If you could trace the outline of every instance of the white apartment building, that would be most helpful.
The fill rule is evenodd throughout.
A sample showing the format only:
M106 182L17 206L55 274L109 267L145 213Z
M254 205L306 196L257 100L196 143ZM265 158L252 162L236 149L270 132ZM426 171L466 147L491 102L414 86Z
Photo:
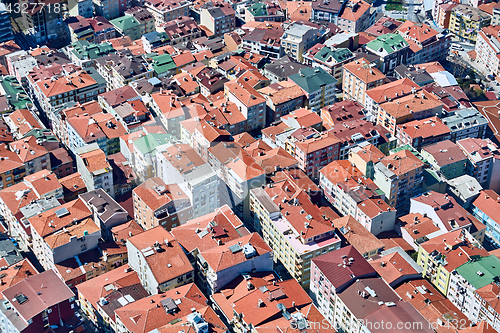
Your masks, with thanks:
M288 26L283 35L281 39L281 44L283 52L301 63L303 59L302 54L316 44L319 38L317 29L308 25L303 24L295 22Z
M499 332L500 328L500 315L498 305L498 295L500 288L493 277L500 275L500 259L493 255L489 256L476 258L460 266L454 270L450 276L450 281L447 296L455 306L463 312L472 323L477 323L480 321L485 321Z
M468 158L468 162L466 168L466 173L471 176L477 179L482 187L492 189L498 193L500 189L500 161L498 158L500 155L497 145L488 139L467 138L456 142L458 146L462 149Z
M180 187L189 198L192 206L193 218L199 217L212 212L220 206L220 200L219 191L220 181L218 176L204 160L187 144L174 143L159 147L156 154L157 158L156 176L161 178L167 185L176 184Z
M80 173L88 191L92 191L96 189L101 188L107 192L112 197L114 197L113 182L113 170L104 152L98 147L97 143L93 143L93 144L80 147L75 149L76 157L77 171Z

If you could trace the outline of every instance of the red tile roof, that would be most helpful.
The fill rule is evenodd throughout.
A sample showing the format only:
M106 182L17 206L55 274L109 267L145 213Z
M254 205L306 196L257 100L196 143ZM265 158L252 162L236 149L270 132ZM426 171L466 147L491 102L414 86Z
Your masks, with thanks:
M164 293L150 296L129 304L119 309L115 310L116 315L129 332L140 333L146 333L170 323L175 324L177 320L183 318L192 312L192 308L203 312L207 307L207 300L198 287L194 284L189 284L167 291ZM177 309L170 313L166 311L162 303L170 299ZM181 327L177 327L177 332Z
M37 143L37 140L35 136L30 136L11 143L10 144L11 149L16 153L23 163L30 161L42 156L46 155L47 160L49 158L47 149L41 145Z
M131 237L127 239L135 248L141 251L147 248L152 248L155 253L144 258L158 284L161 284L193 271L191 264L183 249L173 235L161 226L159 226ZM158 241L163 251L154 250L154 245Z
M81 221L92 216L92 212L87 207L84 201L80 199L76 199L72 201L51 209L29 218L29 221L31 225L36 231L42 237L55 233L65 227L74 223L74 221ZM58 217L59 211L64 208L70 213Z
M177 240L181 244L183 248L190 252L196 249L200 252L206 251L212 248L224 245L230 241L238 239L249 234L249 232L238 217L234 213L228 205L223 206L215 209L215 212L190 220L186 223L172 229L171 233ZM201 237L200 233L205 230L209 232L206 236ZM217 229L222 229L223 233L219 234L215 233Z
M175 200L184 199L190 200L189 199L182 189L176 184L166 185L161 178L157 177L148 179L143 183L139 186L132 191L153 211L157 211L156 210Z
M26 320L32 319L43 311L46 310L75 296L71 290L66 285L56 274L52 269L39 274L33 275L2 291L2 294L5 299L9 300L12 305L20 316ZM27 297L27 301L21 303L12 301L17 296L21 294Z
M241 251L234 253L230 248L231 246L241 244L244 246L249 243L256 251L256 256L262 256L273 251L257 233L252 233L236 239L228 241L225 244L221 246L212 247L202 252L200 250L200 254L205 260L214 272L218 273L247 261L245 254Z
M312 260L318 269L330 282L337 292L341 292L346 285L350 282L363 277L374 276L377 274L375 270L365 258L358 252L354 246L349 245L334 251L330 252L314 258Z

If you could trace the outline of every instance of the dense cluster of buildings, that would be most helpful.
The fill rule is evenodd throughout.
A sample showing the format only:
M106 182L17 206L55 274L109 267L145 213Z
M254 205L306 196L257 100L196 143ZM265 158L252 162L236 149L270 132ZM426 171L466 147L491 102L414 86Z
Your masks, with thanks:
M500 7L490 3L461 4L436 1L431 14L448 32L438 32L431 24L391 19L363 0L274 1L104 0L70 0L59 3L28 4L28 11L9 15L9 6L0 6L0 278L0 328L2 332L214 333L237 332L325 333L330 332L391 332L487 333L500 331L500 252L500 135L500 100L477 101L465 92L445 62L453 38L476 43L476 61L484 63L494 77L500 72Z

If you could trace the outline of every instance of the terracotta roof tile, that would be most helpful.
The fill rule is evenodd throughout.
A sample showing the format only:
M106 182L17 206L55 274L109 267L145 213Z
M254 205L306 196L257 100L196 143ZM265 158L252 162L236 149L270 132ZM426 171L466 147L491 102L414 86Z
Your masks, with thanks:
M184 192L177 184L166 185L161 178L157 177L148 179L143 183L139 186L134 189L133 191L151 210L155 211L160 208L172 201L182 199L188 199L187 195ZM163 193L157 191L158 187L162 187Z
M92 216L92 212L87 207L83 200L77 199L70 202L43 212L28 219L31 225L42 238L48 235L53 234L74 223L74 221L81 221ZM68 213L64 212L58 217L62 209L66 209Z
M159 226L131 237L127 241L140 251L147 248L154 248L153 246L157 241L164 251L159 251L153 250L154 253L146 257L145 260L153 275L158 285L193 271L191 264L182 247L169 231L161 226Z
M364 58L361 58L343 65L344 70L348 71L359 79L365 84L382 80L387 77L375 67L370 67L370 63Z

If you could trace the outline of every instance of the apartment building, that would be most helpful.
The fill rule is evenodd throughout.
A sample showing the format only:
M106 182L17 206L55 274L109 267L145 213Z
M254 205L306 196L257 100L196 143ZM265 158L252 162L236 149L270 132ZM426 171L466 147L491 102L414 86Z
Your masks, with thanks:
M134 140L131 144L132 152L131 150L132 159L134 162L134 170L141 181L154 177L156 174L157 163L156 162L157 150L156 148L174 141L175 137L169 134L157 133L149 133Z
M385 83L386 76L376 68L369 62L364 57L343 65L342 85L343 95L343 99L350 99L356 101L362 105L365 105L366 93L367 90L380 86Z
M319 184L327 200L344 216L352 215L356 217L357 205L366 199L373 198L377 199L383 197L383 193L374 183L370 178L366 178L357 167L353 166L349 160L339 160L330 163L320 170L320 180Z
M189 7L191 4L191 2L183 0L179 1L173 0L149 0L144 2L145 7L153 16L155 20L157 26L168 23L172 20L179 18L183 16L188 16L189 12Z
M147 333L149 329L161 331L170 329L181 330L187 325L200 332L206 332L210 326L224 331L229 329L207 303L209 302L198 287L194 283L190 283L183 286L177 287L164 293L150 296L117 309L115 313L117 333ZM141 318L142 320L136 321L132 318Z
M242 47L249 52L260 55L269 57L273 60L279 59L285 55L282 47L280 41L284 33L283 29L279 27L270 26L263 28L256 28L248 33L241 37L242 39Z
M238 145L231 142L222 142L209 149L208 162L220 179L224 181L225 185L220 188L220 203L229 204L240 218L245 220L250 218L250 205L249 194L250 190L264 185L266 181L266 174L263 168L254 160L252 156Z
M399 215L403 215L409 210L410 198L420 194L423 178L423 169L424 163L420 161L417 157L407 150L402 150L398 152L385 157L378 162L374 164L374 175L373 181L385 194L385 200L390 206L396 208Z
M127 239L127 247L129 264L138 274L143 286L149 294L154 295L159 294L194 281L194 270L189 260L181 246L171 233L161 226L159 226L131 237Z
M483 321L491 328L497 330L500 328L500 323L498 319L499 311L496 300L496 294L500 290L494 277L500 274L497 267L500 263L500 259L493 255L476 257L456 268L450 279L449 287L447 296L451 301L471 322L476 323Z
M464 234L466 232L462 230L456 230L433 238L419 245L417 263L423 270L422 275L428 278L431 283L445 296L452 295L450 288L450 280L457 268L470 261L471 257L478 258L488 256L488 252L484 248L475 246Z
M251 5L246 6L244 12L244 18L245 22L255 21L260 22L270 21L271 22L281 22L285 21L285 11L281 8L281 4L267 0L262 2L257 2Z
M77 170L81 175L86 187L89 192L99 188L104 189L109 195L114 196L113 183L113 169L109 163L105 154L98 146L95 142L93 144L80 147L75 150L76 158Z
M380 68L383 73L391 73L398 65L406 63L407 61L409 49L409 44L401 35L389 33L384 35L379 36L374 40L366 44L366 49L380 57Z
M303 62L303 53L308 50L317 43L320 36L318 29L314 27L296 22L292 22L286 29L281 39L281 45L283 52L299 62Z
M47 270L55 268L54 264L86 251L97 247L98 241L101 236L100 228L96 225L92 219L92 213L81 199L76 200L48 210L28 219L30 226L32 241L31 247L40 264Z
M449 140L445 140L440 142L426 146L427 147L422 148L421 153L422 157L435 169L445 176L449 180L464 175L465 173L467 162L467 158L464 152L456 144Z
M442 113L442 103L434 98L431 94L424 90L420 91L421 92L400 97L394 100L385 102L379 106L378 118L376 120L378 124L386 128L391 134L395 135L397 130L397 125L406 123L413 120L418 120L428 118L432 116L440 116Z
M87 206L93 213L93 219L100 229L102 234L103 239L108 240L112 239L111 231L114 227L122 224L128 221L128 212L101 188L93 191L87 192L80 195L79 198L84 201Z
M161 26L163 30L168 36L172 45L184 42L187 42L197 38L202 37L203 32L198 26L196 22L193 18L184 15L173 19L168 20Z
M93 0L94 9L96 16L102 16L108 20L112 20L122 16L127 8L127 0Z
M116 31L117 35L123 37L128 37L133 41L141 38L143 26L135 17L126 15L114 19L110 19L110 22L113 26Z
M329 129L329 132L337 137L341 142L339 157L339 159L347 159L350 152L353 148L367 143L382 147L395 146L395 140L391 140L392 136L386 129L379 125L374 125L369 121L362 119L348 121L336 124Z
M466 172L467 174L476 178L483 188L488 188L498 192L499 188L499 176L497 176L500 164L498 158L499 153L497 145L488 139L467 138L457 141L457 145L463 150L467 157L468 161L466 168Z
M338 81L337 86L341 85L343 81L342 77L343 71L343 65L354 60L354 56L348 48L340 48L321 46L322 44L320 45L305 51L303 55L303 62L312 67L318 67L322 68L335 78Z
M161 178L165 184L177 184L189 198L192 205L192 216L195 218L205 215L220 207L220 200L219 187L221 186L220 181L217 175L211 168L196 152L193 148L186 144L174 143L162 149L160 153L157 153L157 163L156 176Z
M97 58L95 62L98 73L107 81L107 86L109 90L118 89L128 85L131 83L144 78L148 79L153 76L153 69L148 67L141 56L133 56L122 54L111 54L103 57Z
M483 189L479 194L476 199L472 202L471 209L473 214L480 222L486 226L486 232L496 243L500 242L500 225L496 216L496 212L500 205L499 199L499 195L495 191L488 189Z
M108 113L98 113L91 115L78 115L66 119L66 130L68 137L68 146L71 151L75 152L77 148L96 142L100 149L107 155L115 154L120 151L119 140L120 136L127 134L128 130L123 125L120 121L116 120L112 114Z
M156 31L155 20L155 19L151 12L144 8L140 7L134 7L125 11L125 15L133 16L142 26L141 35L147 34Z
M338 25L338 17L345 3L337 0L329 1L331 0L323 0L321 1L313 2L312 8L311 19L317 21L321 21L330 22Z
M37 81L33 80L31 76L28 76L28 85L31 91L40 104L41 107L51 118L53 113L52 111L59 106L68 102L72 102L85 103L97 99L97 96L100 90L99 85L91 76L84 71L77 71L69 75Z
M328 201L344 216L352 215L368 230L375 235L381 232L393 230L396 216L396 211L385 203L383 193L374 183L371 179L367 178L354 166L347 160L340 160L331 163L320 171L320 187Z
M390 17L384 16L380 18L380 19L367 29L365 31L367 34L376 37L389 33L393 33L396 32L397 28L403 24L403 22L397 20Z
M11 151L17 154L18 157L24 165L25 169L26 175L29 175L42 170L51 170L51 166L50 153L41 143L35 136L31 136L12 142L9 144Z
M438 142L451 139L450 129L437 117L432 117L423 119L411 121L397 126L396 131L396 136L400 146L409 144L414 148L419 151L424 147Z
M275 261L279 260L289 272L304 288L308 288L312 278L310 270L311 259L325 253L340 249L341 240L337 237L330 218L311 202L308 194L287 179L263 188L257 188L250 191L250 204L252 212L252 221L256 229L263 234L264 239L274 252L273 256Z
M46 326L48 327L58 325L62 322L65 323L78 320L75 316L75 295L56 274L53 269L21 279L18 283L17 283L2 291L2 301L4 305L0 311L0 327L3 332L17 332L28 331L39 332Z
M436 226L437 226L442 230L448 232L459 229L464 229L467 235L471 235L476 241L482 244L485 235L486 227L477 220L473 215L468 212L461 206L457 202L454 198L446 194L442 194L434 191L430 191L422 195L411 199L411 203L410 212L414 213L418 212L423 214L432 219Z
M234 322L234 332L241 333L250 330L262 331L275 330L285 331L299 324L306 327L308 320L324 320L305 290L303 290L298 282L293 279L281 280L272 272L265 272L253 273L249 272L235 279L218 293L210 296L211 301L215 309L220 310L220 314L226 322ZM317 333L327 333L330 329L319 328ZM285 318L280 314L284 311L288 313ZM240 293L234 293L237 289Z
M103 42L111 39L116 38L116 31L111 23L105 18L101 16L95 16L95 17L87 19L92 28L93 32L93 41L96 43L103 43Z
M129 265L125 265L119 269L112 270L84 282L77 286L79 303L82 310L90 321L95 325L100 326L105 332L116 332L116 320L114 311L119 309L128 304L149 296L148 292L143 287L137 273L131 269ZM115 299L125 298L125 296L129 296L123 304L112 301ZM113 288L107 287L112 285Z
M339 160L340 144L340 140L330 132L324 133L304 140L296 141L295 146L294 155L298 162L299 168L305 172L310 179L315 179L319 177L319 172L321 168L335 160Z
M224 84L224 95L227 101L235 103L238 107L243 115L247 120L247 131L259 128L264 128L266 124L266 99L246 81L242 79L235 79Z
M297 84L287 81L283 81L279 83L274 83L257 91L266 99L267 108L266 109L266 125L272 123L277 120L293 111L304 107L305 103L305 94L301 88Z
M452 197L458 202L458 204L468 210L471 206L473 201L478 197L480 193L483 189L477 180L471 176L465 174L463 175L447 181L448 186L447 190Z
M348 160L352 163L368 178L373 179L374 173L374 165L387 155L385 154L373 145L369 144L362 144L357 147L355 147L349 152Z
M192 208L188 197L180 187L176 184L166 185L160 177L147 179L147 180L133 190L134 214L136 217L136 221L143 229L148 230L160 226L169 230L179 225L192 218Z
M484 115L472 106L468 108L462 108L457 110L442 118L442 122L449 127L451 134L451 141L455 142L462 139L471 138L483 139L486 134L488 123L488 121Z
M439 33L426 24L411 22L413 21L406 21L399 27L397 31L406 41L409 45L408 63L419 64L439 60L445 58L448 54L451 38L449 35L444 35Z
M200 16L200 24L204 26L215 36L220 36L226 33L232 32L235 28L235 11L229 3L223 2L217 2L211 6L202 6Z
M306 95L309 107L314 111L318 112L322 107L333 104L335 101L335 88L338 81L331 75L323 69L319 67L313 68L307 67L300 69L298 74L289 75L288 80L293 82L300 86Z
M371 17L370 4L362 0L348 0L344 5L338 16L337 21L335 24L344 31L355 33L359 32L364 31L370 26L371 21Z
M311 291L318 304L318 308L329 324L345 332L368 332L373 331L372 322L384 321L394 327L397 322L404 322L410 318L412 323L419 323L418 327L409 327L404 331L413 332L433 332L429 323L414 307L402 300L390 286L382 279L378 277L377 273L352 245L313 259L311 266L311 276L315 277L311 280Z
M26 174L26 169L25 165L15 152L14 152L4 146L0 148L0 155L2 163L0 169L0 178L1 180L0 185L0 189L3 189L12 186L17 183L22 181L22 180Z
M460 4L454 7L450 17L449 30L455 37L461 41L475 43L477 39L478 32L484 27L491 25L491 15L469 5L464 4Z

